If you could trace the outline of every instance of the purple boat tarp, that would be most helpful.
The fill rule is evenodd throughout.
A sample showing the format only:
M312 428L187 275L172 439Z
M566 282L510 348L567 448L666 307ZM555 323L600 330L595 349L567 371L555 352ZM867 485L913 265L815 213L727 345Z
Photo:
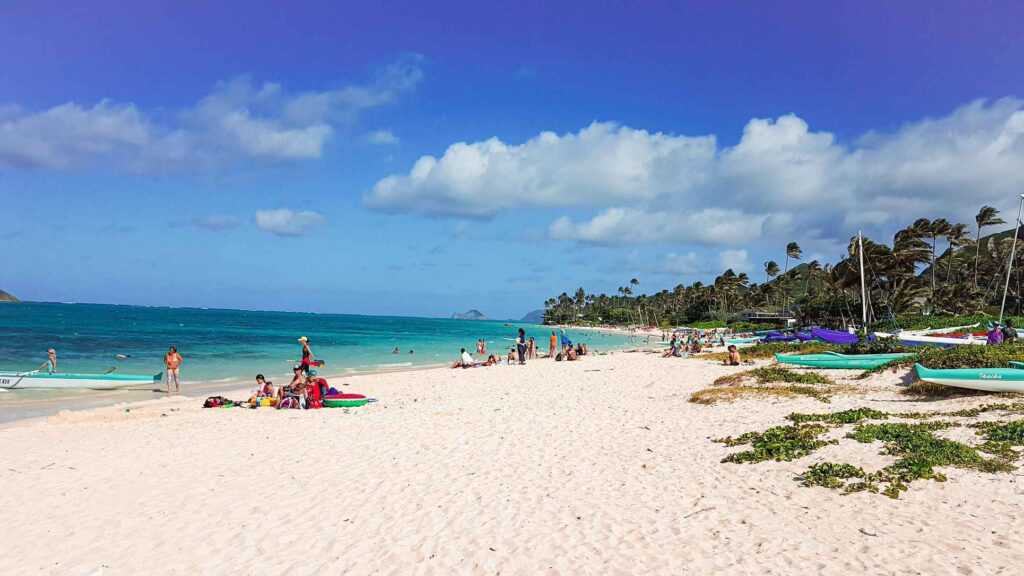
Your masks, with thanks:
M814 338L828 343L846 345L858 343L859 339L857 335L841 331L830 330L819 328L812 328L811 333Z
M792 341L797 340L796 336L790 334L786 334L778 331L769 332L764 338L765 342L788 342Z
M814 335L810 332L796 332L796 338L802 341L808 341L814 339Z

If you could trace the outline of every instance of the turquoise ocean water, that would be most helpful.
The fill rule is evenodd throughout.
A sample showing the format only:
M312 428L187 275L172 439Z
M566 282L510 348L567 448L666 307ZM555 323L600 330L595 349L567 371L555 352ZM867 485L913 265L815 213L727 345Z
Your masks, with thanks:
M316 357L327 362L321 373L329 375L408 368L453 362L462 346L474 353L477 338L486 339L488 350L506 354L520 326L546 351L550 327L499 321L477 321L424 318L107 305L91 304L22 303L0 305L0 370L32 370L45 363L47 348L56 348L60 372L103 372L115 366L118 373L154 374L163 370L162 359L169 346L174 344L185 359L181 372L182 381L246 381L261 373L278 380L287 377L301 350L296 338L307 335ZM634 342L624 335L569 330L572 340L587 342L592 349L609 350L628 346ZM27 391L0 393L0 407L17 399L66 398L69 392ZM139 398L126 391L103 397L130 400ZM95 391L71 392L77 398L97 398Z

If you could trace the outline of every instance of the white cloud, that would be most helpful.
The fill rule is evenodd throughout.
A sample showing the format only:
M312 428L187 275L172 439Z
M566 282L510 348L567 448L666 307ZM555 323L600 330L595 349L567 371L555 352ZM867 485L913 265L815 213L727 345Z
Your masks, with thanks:
M388 130L376 130L367 134L367 141L372 144L385 145L390 145L399 143L399 138L390 131Z
M194 105L170 114L148 115L133 105L103 101L90 107L71 102L33 113L13 106L0 106L0 167L64 169L101 163L134 171L165 171L176 166L217 165L248 158L267 160L316 159L340 126L353 122L361 111L394 102L401 94L415 87L422 77L421 58L413 55L384 68L369 83L316 92L288 93L277 83L256 84L246 76L222 82Z
M748 215L734 210L708 209L691 212L649 212L627 208L609 208L586 222L577 224L567 217L561 217L550 224L549 233L554 239L573 240L602 244L641 243L664 241L686 243L726 244L743 244L761 237L766 223L770 220L770 215Z
M743 249L738 249L734 250L728 250L722 251L719 255L719 260L720 266L723 270L728 269L732 269L735 273L745 272L749 273L751 269L751 264L747 250Z
M380 180L366 198L366 204L377 209L457 216L489 216L513 206L602 206L620 202L651 201L675 191L698 189L707 178L705 171L714 155L715 143L712 137L687 138L636 130L607 123L595 123L577 133L560 136L547 131L521 145L510 146L495 138L474 144L460 143L452 144L440 159L429 156L420 157L407 175L393 175Z
M943 117L906 124L890 134L870 133L846 145L827 132L815 132L796 115L750 120L736 146L720 147L714 135L688 136L649 132L609 123L595 123L577 132L560 135L546 132L515 146L494 138L474 143L456 142L440 157L422 156L406 174L393 174L378 181L364 199L374 209L460 217L490 217L512 207L577 207L596 211L581 223L564 216L553 221L548 231L553 237L603 243L644 242L696 242L726 244L798 234L816 226L821 237L844 238L856 226L882 226L914 217L940 215L969 221L981 203L1010 208L1024 183L1024 101L1009 98L991 102L975 101Z
M152 142L154 129L143 115L132 105L118 105L104 100L89 109L73 103L63 104L35 114L29 114L9 106L0 122L0 167L27 167L66 168L82 158L141 148Z
M289 209L257 210L255 217L257 226L263 230L279 236L287 236L292 237L304 235L313 229L320 226L326 222L325 218L320 214L312 211L294 211Z

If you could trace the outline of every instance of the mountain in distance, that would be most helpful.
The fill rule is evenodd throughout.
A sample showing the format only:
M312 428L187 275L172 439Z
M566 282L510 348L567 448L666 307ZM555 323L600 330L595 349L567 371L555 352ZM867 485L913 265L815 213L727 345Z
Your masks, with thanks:
M486 320L487 318L483 313L475 309L471 309L467 311L462 313L456 313L452 314L451 319L467 320Z
M7 302L16 303L20 301L14 296L0 289L0 302Z
M544 324L544 309L538 309L530 312L523 316L520 320L520 322L535 324Z

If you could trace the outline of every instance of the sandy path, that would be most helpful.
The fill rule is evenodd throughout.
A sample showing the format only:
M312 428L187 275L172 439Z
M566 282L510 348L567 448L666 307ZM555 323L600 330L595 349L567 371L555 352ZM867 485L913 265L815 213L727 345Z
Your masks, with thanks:
M891 393L839 398L827 406L812 400L752 401L709 407L687 403L688 394L730 369L703 362L622 353L573 363L534 362L525 367L427 371L346 378L351 390L381 398L379 403L347 411L201 410L196 400L164 399L139 405L68 414L0 430L0 528L0 574L280 574L711 574L1019 574L1024 563L1021 472L996 476L952 470L947 484L921 481L898 501L871 494L844 496L830 490L802 488L791 478L810 463L837 456L831 449L878 464L877 447L841 445L796 462L737 465L718 462L731 450L708 439L781 424L788 412L835 410L862 405L892 409Z

